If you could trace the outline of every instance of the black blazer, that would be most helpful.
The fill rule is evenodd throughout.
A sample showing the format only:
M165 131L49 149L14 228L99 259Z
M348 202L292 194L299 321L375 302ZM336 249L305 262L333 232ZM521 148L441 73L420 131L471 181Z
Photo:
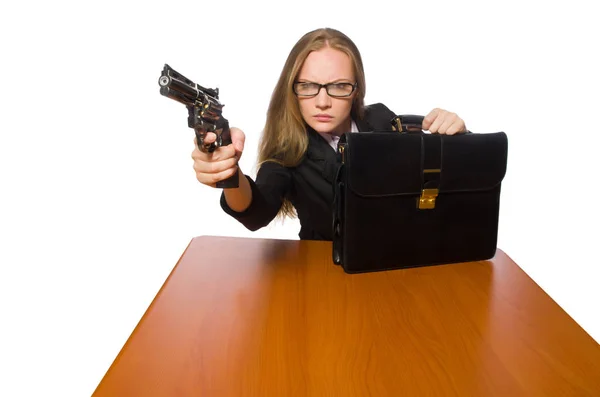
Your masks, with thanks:
M287 167L271 162L266 162L260 167L255 182L247 175L252 191L252 202L244 212L233 211L227 204L223 193L220 202L221 206L224 211L239 221L250 230L255 231L269 224L278 213L284 197L288 198L296 209L301 227L299 238L305 240L332 240L333 183L340 163L335 150L313 128L307 127L309 138L308 148L304 158L297 167ZM396 115L382 103L366 106L364 118L355 121L359 131L392 131L391 121Z

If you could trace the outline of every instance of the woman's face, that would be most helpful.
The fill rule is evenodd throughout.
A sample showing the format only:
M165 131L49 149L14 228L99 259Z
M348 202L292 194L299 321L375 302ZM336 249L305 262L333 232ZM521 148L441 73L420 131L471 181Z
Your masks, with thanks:
M322 87L317 95L313 97L304 97L298 96L300 111L306 123L318 132L339 135L350 131L351 125L350 115L353 101L356 91L352 92L351 96L342 98L332 97L327 94L325 87ZM355 83L355 79L352 62L349 56L343 52L329 47L325 47L320 50L311 52L306 59L297 77L296 82L307 82L323 84L334 83Z

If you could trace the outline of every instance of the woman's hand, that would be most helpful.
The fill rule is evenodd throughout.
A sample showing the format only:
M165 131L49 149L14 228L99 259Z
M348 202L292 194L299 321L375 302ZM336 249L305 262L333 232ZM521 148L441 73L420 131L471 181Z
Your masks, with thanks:
M453 135L457 133L463 133L468 132L464 121L454 113L452 113L442 109L436 108L431 111L424 119L422 125L423 130L428 130L432 133L436 133L449 135Z
M198 181L208 186L215 187L217 182L224 180L234 175L238 168L238 163L244 149L245 135L242 130L235 128L230 128L232 144L216 148L212 153L205 152L198 149L196 137L194 140L194 150L191 157L194 161L193 167L196 173L196 177ZM212 133L207 133L203 143L209 145L216 141L216 134Z

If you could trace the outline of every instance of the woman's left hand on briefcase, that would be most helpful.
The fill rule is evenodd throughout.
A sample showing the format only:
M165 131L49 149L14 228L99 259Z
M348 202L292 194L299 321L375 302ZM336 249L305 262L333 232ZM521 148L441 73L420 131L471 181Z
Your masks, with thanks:
M468 132L464 121L456 114L439 108L434 108L424 119L422 125L423 130L427 130L433 133L451 135Z

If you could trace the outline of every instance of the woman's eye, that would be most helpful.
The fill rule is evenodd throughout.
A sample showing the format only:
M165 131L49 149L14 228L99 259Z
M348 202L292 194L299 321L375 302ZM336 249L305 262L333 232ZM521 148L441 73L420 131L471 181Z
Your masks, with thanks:
M338 84L334 84L334 88L340 90L347 90L349 86L345 83L336 83Z

